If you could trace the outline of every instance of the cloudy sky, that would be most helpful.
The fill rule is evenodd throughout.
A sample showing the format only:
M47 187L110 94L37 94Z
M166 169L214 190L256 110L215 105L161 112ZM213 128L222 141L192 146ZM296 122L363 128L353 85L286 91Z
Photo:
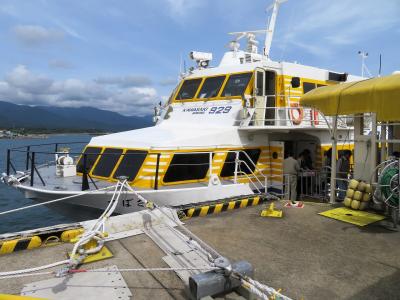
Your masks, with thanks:
M125 0L112 1L100 0L29 0L0 0L0 100L29 105L90 106L116 111L128 115L143 115L151 113L155 103L168 97L177 81L182 56L190 66L187 54L192 50L214 52L214 65L218 63L230 38L226 33L234 31L264 29L267 19L266 7L270 4L270 0L154 0L139 1ZM291 0L282 5L278 20L271 53L274 60L286 60L360 75L360 58L357 54L359 49L369 52L367 64L373 76L377 74L379 65L379 54L383 55L383 73L387 74L400 69L400 0L334 0Z

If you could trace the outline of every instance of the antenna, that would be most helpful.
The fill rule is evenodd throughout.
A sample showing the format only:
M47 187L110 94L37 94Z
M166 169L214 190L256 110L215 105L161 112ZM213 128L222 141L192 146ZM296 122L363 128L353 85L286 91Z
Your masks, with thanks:
M358 51L359 56L360 54L361 60L361 76L364 77L364 73L367 73L368 76L371 77L373 76L371 74L365 63L365 61L369 54L366 52L362 51Z
M382 65L382 54L380 54L379 59L379 68L378 77L381 77Z
M274 0L273 4L267 8L267 12L268 11L272 9L272 14L269 20L268 24L268 28L266 34L264 49L264 55L268 57L269 57L272 43L273 36L275 28L276 20L278 13L280 5L289 0Z

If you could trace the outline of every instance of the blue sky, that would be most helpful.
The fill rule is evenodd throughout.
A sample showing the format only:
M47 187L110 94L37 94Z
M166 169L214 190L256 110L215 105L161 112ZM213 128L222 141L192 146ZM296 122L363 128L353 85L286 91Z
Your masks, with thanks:
M167 97L176 84L181 57L185 58L189 66L188 53L193 50L214 52L214 66L227 49L226 45L230 39L227 32L260 29L265 29L268 16L265 9L272 2L267 0L156 0L138 1L118 0L114 1L96 0L75 1L49 0L0 0L0 100L22 104L37 105L80 106L87 105L119 112L128 115L142 115L151 113L155 103ZM300 63L359 75L361 62L357 50L369 51L367 65L373 76L377 74L379 63L379 54L383 54L383 75L400 69L400 0L365 0L361 1L345 0L290 0L281 6L272 47L271 55L274 60L296 61Z

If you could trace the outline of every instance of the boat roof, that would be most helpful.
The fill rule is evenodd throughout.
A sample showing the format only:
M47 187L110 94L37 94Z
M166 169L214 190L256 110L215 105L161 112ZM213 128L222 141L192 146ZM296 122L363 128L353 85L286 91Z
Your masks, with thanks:
M184 127L170 126L162 123L156 126L145 128L127 131L101 136L93 137L88 146L114 147L119 148L146 149L157 149L172 148L176 149L210 147L210 145L218 145L220 148L225 146L234 147L241 147L246 143L246 139L240 135L239 131L234 127L205 128L182 126Z

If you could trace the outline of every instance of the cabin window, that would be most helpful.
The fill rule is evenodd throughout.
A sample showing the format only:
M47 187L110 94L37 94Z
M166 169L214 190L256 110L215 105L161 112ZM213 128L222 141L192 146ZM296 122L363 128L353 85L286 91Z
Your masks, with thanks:
M101 151L101 148L97 147L86 147L86 148L83 153L84 154L86 155L86 171L89 172L93 166L97 159ZM83 161L84 159L83 154L77 164L77 172L79 173L83 173Z
M303 82L303 92L304 94L316 88L316 87L315 83Z
M246 163L241 163L239 170L247 174L254 172L256 165L260 155L261 151L260 149L248 149L243 151L247 154L246 156L243 152L239 152L239 160L243 161ZM234 152L228 152L227 156L220 175L222 177L229 177L234 176L235 167L235 163L236 153ZM248 161L250 157L251 161ZM237 174L240 175L242 174Z
M195 79L185 80L182 85L179 91L177 97L176 95L176 100L179 100L192 99L195 95L202 80L202 79L198 78L200 79Z
M113 178L118 179L118 177L123 176L124 176L128 177L128 181L130 181L134 180L142 165L147 155L147 152L140 151L134 150L127 150L122 159L118 167L113 176Z
M217 96L225 79L226 76L217 76L219 77L215 77L207 78L204 83L200 91L198 98L204 99L205 98L212 98Z
M271 71L266 71L265 74L265 95L270 96L275 96L275 72Z
M264 96L264 72L260 71L257 71L256 74L257 78L256 91L256 95L259 96Z
M110 177L110 176L116 165L123 151L122 149L113 149L109 148L104 150L100 157L100 158L93 171L92 170L92 175L103 177Z
M209 153L198 153L196 154L174 154L174 155L166 173L163 180L165 183L192 180L199 180L205 178L209 169L209 161L210 157Z
M222 93L222 96L225 97L235 96L239 96L243 95L250 80L252 75L252 73L242 73L244 74L239 74L231 75L228 80Z

